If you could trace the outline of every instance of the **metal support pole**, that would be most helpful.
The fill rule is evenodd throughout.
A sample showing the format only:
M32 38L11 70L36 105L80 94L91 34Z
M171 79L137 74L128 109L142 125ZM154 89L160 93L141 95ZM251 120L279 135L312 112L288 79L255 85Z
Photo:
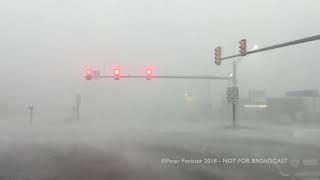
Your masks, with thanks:
M316 116L317 111L316 104L316 96L314 96L312 97L313 105L313 117L312 115L314 121L315 119L316 121L317 114Z
M33 120L33 110L30 110L30 124L32 124Z
M75 106L76 110L75 108L76 112L76 120L80 120L80 111L79 113L80 109L81 99L81 95L80 94L76 94L76 108Z
M237 70L236 63L234 60L233 65L233 76L232 80L233 84L233 87L236 87L237 85ZM233 128L235 128L236 124L236 110L237 106L235 101L233 101L232 104L233 120Z
M208 91L208 107L210 113L211 110L211 103L212 105L211 98L211 81L210 80L206 81L208 82L208 87L207 85Z
M76 109L76 120L80 120L79 106L77 104Z
M232 103L233 107L233 128L235 128L236 124L236 103L234 102Z
M232 80L233 82L233 86L237 86L237 70L236 61L234 61L233 64L233 76Z
M29 106L28 108L30 111L30 121L29 121L32 126L33 118L33 111L34 107L33 106Z
M316 112L316 97L314 96L312 97L313 101L313 111L315 115Z

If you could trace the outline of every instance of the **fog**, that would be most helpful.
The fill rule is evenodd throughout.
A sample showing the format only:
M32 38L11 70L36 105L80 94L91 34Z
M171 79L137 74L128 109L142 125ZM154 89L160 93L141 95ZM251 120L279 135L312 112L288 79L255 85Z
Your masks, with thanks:
M214 47L222 46L224 55L236 53L239 39L247 38L250 47L257 43L261 47L313 35L319 33L317 1L264 1L260 2L244 1L129 1L31 1L5 0L1 2L1 63L2 71L1 106L11 112L8 116L24 116L25 107L32 104L43 113L43 117L47 114L67 113L71 108L75 93L81 93L85 99L96 99L94 103L101 106L107 101L114 105L116 100L122 104L122 110L126 109L126 99L135 96L144 95L149 85L138 80L115 82L106 79L94 85L85 81L82 76L84 67L96 68L102 71L104 66L109 75L113 65L122 65L125 74L140 74L145 64L156 67L155 74L227 75L231 70L231 63L227 62L217 68L214 63ZM310 43L259 54L246 58L239 63L239 81L243 96L247 95L247 90L251 88L266 88L270 95L281 96L286 89L308 89L317 88L318 64L319 54L316 50L320 42ZM207 82L181 81L154 81L151 93L157 94L151 102L162 101L169 94L175 95L176 100L180 98L180 90L200 91L206 88ZM215 90L223 97L225 83L212 82ZM145 106L143 100L135 99L136 106ZM163 102L163 107L171 104ZM275 80L272 84L264 83Z
M161 0L120 0L64 0L45 1L41 0L0 0L0 76L2 77L0 85L0 123L3 130L3 143L17 142L23 144L28 142L53 145L66 142L77 144L95 145L105 141L120 141L129 146L133 139L139 139L144 145L154 141L147 138L153 137L166 144L172 136L158 137L156 133L169 132L191 132L203 136L211 136L211 129L217 129L216 140L224 135L221 127L228 126L231 122L231 115L223 118L217 114L225 102L226 89L230 82L211 80L195 80L153 79L149 81L142 79L122 79L118 81L111 79L103 79L88 81L83 77L85 68L99 69L103 75L112 75L112 66L121 65L123 75L142 75L144 66L153 66L155 75L203 75L228 76L232 71L232 62L237 60L238 70L238 85L240 89L240 98L248 98L249 89L266 89L268 97L283 97L288 90L319 89L320 63L319 41L315 41L225 61L219 67L214 64L214 48L222 46L222 57L238 53L238 41L244 38L248 39L248 49L258 46L259 48L306 37L316 35L320 32L319 17L320 2L313 0L275 0L261 1L239 0ZM76 94L81 94L80 119L76 120L74 110ZM264 135L272 139L287 139L287 128L284 133L278 136L266 131ZM33 125L29 123L30 116L28 107L34 106ZM186 103L185 92L193 97L192 106ZM241 132L237 134L250 137L256 136L255 132ZM301 126L293 126L293 133ZM171 143L181 142L178 138ZM300 138L299 143L308 140ZM208 112L208 104L210 107L212 112Z

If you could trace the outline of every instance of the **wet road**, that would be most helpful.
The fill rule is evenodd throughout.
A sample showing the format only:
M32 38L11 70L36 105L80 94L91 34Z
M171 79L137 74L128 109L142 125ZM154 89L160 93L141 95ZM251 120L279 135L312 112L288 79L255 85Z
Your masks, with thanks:
M289 133L279 134L279 139L253 136L260 131L249 129L232 130L228 129L214 132L198 133L187 131L137 131L129 133L120 133L96 131L85 131L78 129L65 129L58 132L53 129L45 131L25 131L18 136L3 138L0 153L0 180L20 180L60 180L117 179L121 180L132 179L140 180L145 179L164 179L205 180L209 179L224 180L233 179L242 180L270 180L293 179L287 175L295 174L302 167L293 168L292 162L297 159L311 158L319 160L320 152L320 147L315 145L286 142L282 141L280 137L285 138ZM267 163L237 163L238 158L244 159L261 158L270 158L287 159L286 163L273 164ZM236 162L222 162L228 160L235 158ZM195 160L203 160L197 164ZM174 160L181 160L174 164Z

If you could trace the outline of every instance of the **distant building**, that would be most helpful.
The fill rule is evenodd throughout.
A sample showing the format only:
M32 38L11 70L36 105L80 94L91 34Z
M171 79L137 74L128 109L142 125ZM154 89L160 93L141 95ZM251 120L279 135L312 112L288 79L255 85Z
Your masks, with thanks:
M252 120L272 122L303 122L314 121L318 120L320 123L320 115L319 110L317 105L319 100L319 94L317 90L290 91L285 94L288 96L280 97L267 97L265 90L249 90L249 97L239 99L237 113L238 117L242 120ZM225 109L230 109L229 104L225 104ZM231 111L227 110L226 113L231 113Z

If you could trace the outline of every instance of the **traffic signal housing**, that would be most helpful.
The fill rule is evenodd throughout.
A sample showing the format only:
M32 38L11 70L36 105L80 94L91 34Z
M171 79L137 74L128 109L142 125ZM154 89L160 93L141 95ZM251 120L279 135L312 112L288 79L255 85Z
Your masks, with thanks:
M239 53L242 55L240 56L245 56L247 52L247 40L245 39L243 39L239 41Z
M221 47L217 47L216 49L215 47L215 64L217 65L221 65Z
M152 74L152 69L148 67L149 68L145 68L145 76L147 80L151 80Z
M114 80L119 80L120 78L120 68L114 68L113 71L113 76Z
M90 69L86 69L85 72L85 78L88 80L92 80L93 76L93 71Z

